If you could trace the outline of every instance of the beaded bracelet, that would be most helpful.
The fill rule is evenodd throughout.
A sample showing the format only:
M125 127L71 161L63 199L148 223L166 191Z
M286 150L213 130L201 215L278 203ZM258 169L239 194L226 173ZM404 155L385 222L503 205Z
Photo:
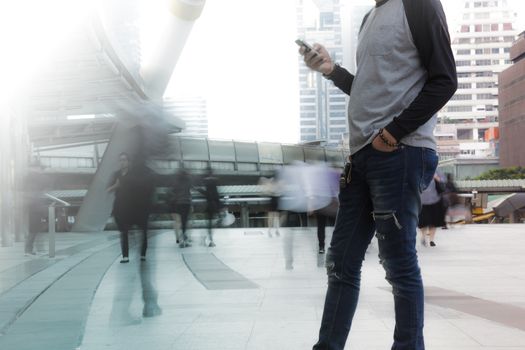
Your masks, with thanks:
M379 136L382 142L388 146L394 148L396 148L400 146L400 143L393 143L388 140L384 135L383 133L384 129L382 127L379 131Z

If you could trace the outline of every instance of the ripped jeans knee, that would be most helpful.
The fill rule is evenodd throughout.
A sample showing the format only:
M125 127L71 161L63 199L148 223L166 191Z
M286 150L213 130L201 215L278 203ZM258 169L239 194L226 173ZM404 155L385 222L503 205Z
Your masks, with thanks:
M330 249L329 248L326 258L325 263L325 267L327 271L327 275L329 279L329 280L334 278L336 279L340 279L340 273L336 268L336 264L333 253L332 253Z

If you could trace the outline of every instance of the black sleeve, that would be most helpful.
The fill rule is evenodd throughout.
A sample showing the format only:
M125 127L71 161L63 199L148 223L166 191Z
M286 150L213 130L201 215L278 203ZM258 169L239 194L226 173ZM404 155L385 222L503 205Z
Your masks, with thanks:
M427 71L427 80L419 94L411 104L385 128L398 141L424 124L447 103L454 94L457 88L457 79L455 62L450 43L450 39L444 11L439 0L403 0L405 11L409 26L423 66Z
M334 85L344 92L345 94L350 95L351 89L352 84L355 76L350 73L344 68L336 64L332 73L328 75L324 75L324 77L332 81Z

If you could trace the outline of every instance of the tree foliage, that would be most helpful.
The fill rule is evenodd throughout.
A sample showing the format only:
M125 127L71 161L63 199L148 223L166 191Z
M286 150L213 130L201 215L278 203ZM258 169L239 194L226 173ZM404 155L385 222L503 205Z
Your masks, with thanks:
M475 180L492 180L515 179L525 179L525 167L511 167L509 168L493 169L486 172L475 178Z

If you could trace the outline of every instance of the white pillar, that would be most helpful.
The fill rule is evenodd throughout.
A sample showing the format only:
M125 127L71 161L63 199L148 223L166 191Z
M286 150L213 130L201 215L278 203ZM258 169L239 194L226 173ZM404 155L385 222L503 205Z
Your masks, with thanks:
M173 71L195 22L200 16L205 4L205 0L171 0L169 9L171 16L165 32L163 35L155 53L148 61L143 63L141 70L141 75L144 81L146 93L150 98L160 101L167 87Z

